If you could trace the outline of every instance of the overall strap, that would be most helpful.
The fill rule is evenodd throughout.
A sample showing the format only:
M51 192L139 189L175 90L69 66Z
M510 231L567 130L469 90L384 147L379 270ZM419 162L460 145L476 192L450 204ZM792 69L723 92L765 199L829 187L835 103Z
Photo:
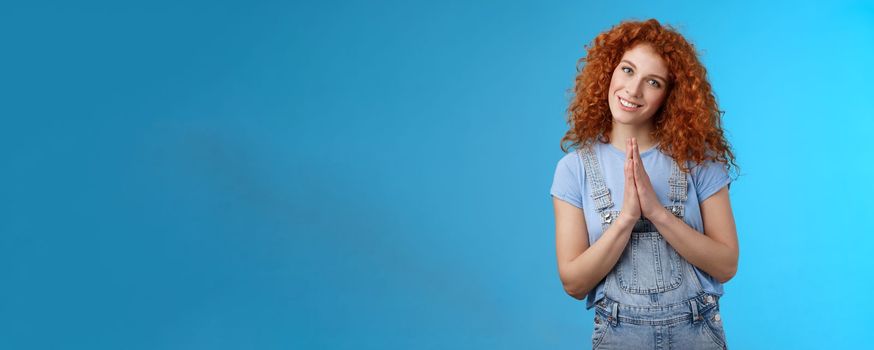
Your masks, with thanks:
M687 191L688 183L686 174L681 171L676 161L672 159L672 172L670 178L668 179L670 191L669 192L669 199L673 202L670 207L673 214L679 216L683 216L684 203L686 202L688 195Z
M594 152L593 143L588 143L578 149L585 168L587 181L591 190L591 196L595 206L595 210L600 214L605 210L614 206L614 204L610 195L610 191L605 182L598 159Z

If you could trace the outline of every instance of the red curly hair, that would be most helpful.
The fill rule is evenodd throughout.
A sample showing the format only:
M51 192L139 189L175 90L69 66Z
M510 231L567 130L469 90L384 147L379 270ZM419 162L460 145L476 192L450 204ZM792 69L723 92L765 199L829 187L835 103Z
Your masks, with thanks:
M655 18L644 21L625 21L598 35L587 48L587 54L578 61L573 98L567 110L567 121L570 128L561 140L561 151L568 152L565 142L571 141L570 146L578 147L595 140L607 143L612 129L612 116L608 104L609 94L608 90L613 72L626 50L640 43L648 43L658 52L668 67L668 94L661 107L652 117L654 127L651 135L663 152L676 160L682 171L689 172L687 160L698 164L706 160L722 162L727 168L730 162L736 169L734 155L723 133L721 122L722 112L718 108L716 100L706 76L706 70L698 58L694 47L672 26L662 26Z

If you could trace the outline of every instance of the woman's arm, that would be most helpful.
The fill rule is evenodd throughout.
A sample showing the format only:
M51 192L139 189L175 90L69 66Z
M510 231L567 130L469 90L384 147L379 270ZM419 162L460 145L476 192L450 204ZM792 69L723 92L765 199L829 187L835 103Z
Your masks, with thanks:
M617 218L594 244L590 248L584 212L568 203L553 197L556 223L556 245L560 277L567 293L580 301L612 270L625 248L630 237L634 224L641 217L641 210L634 179L634 161L639 155L632 152L631 140L629 138L626 142L626 159L624 169L624 192L621 212Z
M739 255L738 242L735 223L729 199L729 193L727 187L723 188L700 204L702 218L704 229L704 235L697 231L663 207L658 213L649 218L657 228L660 233L676 251L692 264L711 275L721 283L725 283L733 277L737 270Z
M556 247L560 279L566 292L576 299L581 300L609 273L620 257L629 239L634 222L621 216L590 247L588 241L588 234L583 210L553 196L556 225Z
M703 235L672 214L659 202L647 173L639 157L639 151L636 139L632 138L633 153L635 154L633 165L634 178L643 216L653 222L659 232L677 252L692 264L716 278L719 282L725 283L736 274L739 254L735 224L730 204L727 185L700 203L701 215L704 228Z

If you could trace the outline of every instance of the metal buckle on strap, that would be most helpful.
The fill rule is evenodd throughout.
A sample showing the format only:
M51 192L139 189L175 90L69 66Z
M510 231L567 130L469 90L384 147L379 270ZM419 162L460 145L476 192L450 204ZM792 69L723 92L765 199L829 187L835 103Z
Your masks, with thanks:
M682 205L669 205L671 206L666 206L666 207L674 216L683 218L684 214L684 206Z
M608 208L613 205L612 200L610 196L610 191L608 187L604 187L600 189L595 189L591 196L592 199L597 209Z
M606 210L601 212L602 220L605 223L611 223L613 219L612 215L613 214L609 211Z

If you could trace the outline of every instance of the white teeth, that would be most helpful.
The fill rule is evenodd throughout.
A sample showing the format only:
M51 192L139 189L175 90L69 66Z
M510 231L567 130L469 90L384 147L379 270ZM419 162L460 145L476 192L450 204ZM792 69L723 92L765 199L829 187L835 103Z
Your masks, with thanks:
M624 106L631 108L636 108L640 106L638 105L633 104L629 102L628 102L621 98L619 98L621 104Z

